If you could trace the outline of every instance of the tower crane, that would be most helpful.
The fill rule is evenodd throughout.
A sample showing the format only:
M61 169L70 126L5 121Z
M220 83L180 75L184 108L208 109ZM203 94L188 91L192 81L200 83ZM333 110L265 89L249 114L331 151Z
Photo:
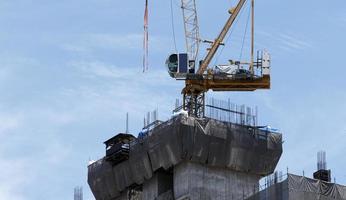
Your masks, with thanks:
M251 60L250 62L234 61L230 60L229 64L225 66L217 66L211 69L210 64L216 53L239 14L244 5L247 0L239 0L236 6L229 10L230 15L224 26L216 39L209 44L211 45L207 50L207 54L203 60L198 61L199 67L196 72L194 68L197 63L197 56L200 42L199 35L197 16L195 0L181 0L184 18L185 33L186 41L187 53L172 54L167 58L166 65L170 76L176 79L185 81L185 86L182 91L183 97L183 109L187 111L190 116L199 117L204 117L205 99L205 94L208 90L217 91L254 91L258 89L270 89L270 54L266 51L258 52L256 63L254 60L254 0L251 0L252 15Z

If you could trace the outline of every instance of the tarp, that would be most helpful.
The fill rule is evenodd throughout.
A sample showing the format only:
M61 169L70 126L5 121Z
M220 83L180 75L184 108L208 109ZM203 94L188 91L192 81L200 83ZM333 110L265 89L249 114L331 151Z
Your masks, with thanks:
M262 191L249 198L248 200L308 200L346 200L346 187L341 185L326 182L301 176L294 175L292 174L288 174L287 179L281 183L277 183Z
M258 191L259 180L261 177L257 175L233 171L226 168L212 168L201 164L190 162L184 162L174 168L174 198L179 199L182 197L188 197L188 200L242 200Z
M141 184L152 177L153 173L161 168L167 170L177 165L183 161L190 161L200 163L207 166L225 168L239 172L243 172L256 175L263 176L270 174L273 172L282 153L282 138L281 134L273 133L249 127L210 119L198 120L194 118L178 116L153 129L146 138L137 140L136 142L130 145L130 155L128 160L113 166L104 159L99 160L88 167L88 183L93 193L97 200L108 200L116 197L124 190L128 187L134 184Z

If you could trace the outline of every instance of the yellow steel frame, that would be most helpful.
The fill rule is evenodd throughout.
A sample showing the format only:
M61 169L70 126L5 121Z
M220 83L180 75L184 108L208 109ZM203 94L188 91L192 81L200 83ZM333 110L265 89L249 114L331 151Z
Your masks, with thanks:
M218 91L254 91L258 89L270 89L270 75L263 75L262 77L258 77L254 76L254 61L253 63L254 45L254 0L251 0L252 12L252 29L251 52L251 61L250 65L251 77L241 78L236 78L222 77L215 75L211 73L205 73L209 65L220 45L222 44L225 37L229 30L232 26L241 9L246 1L247 0L239 0L237 6L233 8L229 11L231 15L224 26L219 35L212 44L208 51L206 56L196 74L196 77L187 78L185 81L185 88L181 91L184 96L184 109L188 110L189 114L198 117L203 117L204 113L204 93L209 90Z
M203 79L199 80L186 80L185 85L187 86L183 89L182 93L189 93L189 91L194 91L194 93L196 93L207 92L208 90L219 91L254 91L258 89L270 89L270 77L269 75L265 75L262 77L248 79L222 78L215 78L215 76L211 75L208 76L210 77L203 77Z

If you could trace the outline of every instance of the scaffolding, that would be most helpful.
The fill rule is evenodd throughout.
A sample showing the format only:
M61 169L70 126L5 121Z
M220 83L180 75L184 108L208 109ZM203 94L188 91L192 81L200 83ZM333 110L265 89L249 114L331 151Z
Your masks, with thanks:
M220 121L233 123L236 124L255 127L258 126L258 111L257 107L252 107L244 105L238 105L230 101L230 99L226 100L221 100L213 98L207 98L205 104L206 105L200 104L196 104L203 108L204 112L203 116L207 118L215 119ZM175 105L175 109L174 107L173 113L177 113L183 108L181 103L177 98Z

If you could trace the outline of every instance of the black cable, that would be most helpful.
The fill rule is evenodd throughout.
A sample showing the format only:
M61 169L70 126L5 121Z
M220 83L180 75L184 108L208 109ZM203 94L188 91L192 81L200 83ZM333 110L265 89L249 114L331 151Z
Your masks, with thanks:
M243 50L245 41L246 33L247 35L248 26L250 18L251 5L249 8L249 11L246 25L245 30L243 37L242 45L240 54L239 59L240 62L242 58Z
M226 45L231 37L232 34L235 29L235 28L237 25L240 17L239 18L238 16L235 20L233 28L232 28L230 33L227 37L225 42L220 51L220 53L218 53L215 59L215 60L214 64L215 66L218 61L220 57L223 52L225 47L226 47ZM244 9L241 9L239 15L240 16L241 16L243 12ZM245 2L246 5L247 1L247 0Z
M177 53L176 37L175 32L174 23L174 19L173 4L173 0L170 0L171 14L171 20L172 32L174 44L175 52Z

